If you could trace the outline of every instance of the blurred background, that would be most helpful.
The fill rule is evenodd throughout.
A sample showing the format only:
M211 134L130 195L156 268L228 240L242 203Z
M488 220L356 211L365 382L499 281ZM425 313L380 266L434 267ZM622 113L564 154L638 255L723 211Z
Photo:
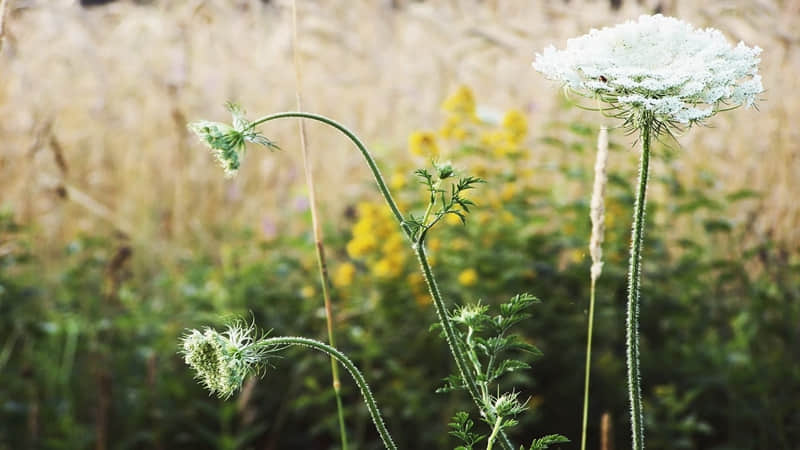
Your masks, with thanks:
M222 325L231 317L246 316L273 333L325 338L325 326L295 121L269 123L262 131L282 147L279 152L251 148L238 178L226 179L206 148L185 129L190 119L229 120L223 104L232 99L256 116L296 108L289 0L6 0L0 73L0 449L335 449L340 445L328 360L316 354L290 352L261 380L250 380L237 398L225 402L207 396L176 352L185 328ZM795 0L563 0L518 1L300 0L297 6L305 108L334 118L351 127L370 147L405 211L422 213L425 197L411 174L435 156L488 181L471 196L478 205L465 226L446 223L429 239L434 267L449 305L480 299L493 305L523 291L543 299L518 331L545 354L507 382L532 400L513 437L519 444L544 434L561 433L579 443L589 265L589 205L597 130L614 122L570 106L556 86L529 67L536 52L596 28L657 12L722 30L731 41L763 47L761 69L766 90L758 108L728 112L659 146L652 166L643 278L642 350L648 445L655 449L799 449L800 429L800 151L800 2ZM404 245L360 156L341 135L309 123L309 139L331 268L338 344L363 369L400 448L454 448L446 426L455 411L469 406L463 393L433 394L453 368L445 344L428 326L436 320L411 253ZM589 446L622 449L629 447L624 353L625 273L637 155L632 137L612 127L604 271L598 287ZM354 449L381 448L355 387L344 379L346 417ZM603 413L612 425L600 430Z

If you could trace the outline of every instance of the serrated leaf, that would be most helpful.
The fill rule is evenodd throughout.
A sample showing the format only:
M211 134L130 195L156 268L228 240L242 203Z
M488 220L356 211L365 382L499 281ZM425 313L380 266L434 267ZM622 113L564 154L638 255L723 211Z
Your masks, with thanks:
M552 435L548 435L538 439L534 440L528 450L544 450L548 449L550 445L560 443L568 443L571 441L562 435L554 434ZM520 450L524 450L524 447L520 447Z

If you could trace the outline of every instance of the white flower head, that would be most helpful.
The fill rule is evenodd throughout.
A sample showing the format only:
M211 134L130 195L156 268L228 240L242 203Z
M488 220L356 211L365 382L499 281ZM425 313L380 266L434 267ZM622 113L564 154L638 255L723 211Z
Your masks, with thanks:
M662 124L692 124L709 118L723 106L752 106L763 88L758 70L760 48L747 46L741 42L733 47L717 29L696 29L688 23L669 17L653 14L609 28L593 29L586 35L568 40L565 50L557 50L551 45L536 55L533 67L550 79L562 81L567 89L581 95L598 99L608 104L618 117L624 118L634 125L647 116Z
M213 154L225 171L226 176L231 177L237 174L241 161L241 157L245 149L246 141L274 149L278 148L275 144L260 133L256 131L252 123L245 118L245 114L241 107L233 103L229 103L225 105L232 115L232 125L217 122L205 121L199 121L188 124L188 128L209 146Z
M216 394L221 398L227 398L239 389L247 376L259 372L264 365L269 349L258 346L258 339L253 336L254 326L245 326L242 321L231 325L223 334L207 327L204 331L190 330L181 340L181 351L185 361L196 373L196 377L212 394Z

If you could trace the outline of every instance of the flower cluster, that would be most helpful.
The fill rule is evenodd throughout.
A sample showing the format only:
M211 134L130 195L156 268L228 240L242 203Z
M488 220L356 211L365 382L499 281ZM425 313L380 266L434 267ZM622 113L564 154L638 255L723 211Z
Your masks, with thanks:
M232 125L217 122L201 121L190 123L187 127L207 144L215 157L223 168L227 177L232 177L237 173L240 166L240 162L247 142L258 144L271 149L278 149L276 145L256 130L253 124L246 119L244 111L237 104L227 103L227 108L232 115Z
M645 117L653 117L660 124L691 124L708 118L718 111L721 105L752 106L763 88L758 70L761 48L745 46L742 42L733 47L719 31L711 28L696 29L686 22L660 15L641 16L637 21L630 21L611 28L594 29L584 36L568 40L565 50L556 50L552 45L536 56L533 67L548 78L563 82L566 88L580 95L596 98L610 105L615 115L635 121Z
M257 340L252 335L254 330L253 326L244 326L240 323L232 324L223 334L207 327L204 331L192 330L182 338L181 347L185 362L196 372L196 378L212 393L221 398L227 398L240 388L245 378L250 375L258 372L263 366L268 350L257 346Z
M411 155L429 160L444 156L490 182L481 189L480 203L489 206L474 212L476 222L482 225L481 246L490 247L505 234L502 230L513 225L515 205L526 203L526 196L535 181L531 169L517 166L514 172L508 170L508 158L520 159L528 154L525 144L528 131L528 119L520 109L512 109L504 113L492 114L478 107L471 89L461 85L442 104L444 124L437 133L418 131L410 134L408 150ZM356 207L358 219L351 228L351 238L347 244L347 252L351 260L364 263L371 275L386 280L404 277L417 303L422 306L431 302L424 281L409 258L405 240L387 208L381 203L361 202ZM461 221L457 215L448 214L443 220L450 230L444 227L426 240L431 265L435 265L440 249L447 249L440 255L453 261L459 269L455 279L461 286L468 288L478 285L481 280L481 273L475 265L464 260L464 255L473 254L472 244L455 227L460 227ZM402 163L392 171L387 180L403 210L424 209L423 197L417 187L421 185L410 179L411 167ZM359 274L353 262L344 262L334 271L333 284L340 289L350 286ZM471 198L473 190L462 192L463 198ZM435 167L448 167L448 164L434 163Z
M408 253L405 240L390 212L384 205L364 202L358 205L359 218L352 228L352 237L346 247L349 257L356 259L366 259L373 274L380 279L394 278L400 275L406 267Z

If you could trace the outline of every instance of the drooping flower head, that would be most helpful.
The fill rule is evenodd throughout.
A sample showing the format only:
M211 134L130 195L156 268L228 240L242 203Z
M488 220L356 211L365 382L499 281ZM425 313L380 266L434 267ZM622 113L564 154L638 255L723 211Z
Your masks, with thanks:
M212 393L221 398L228 398L241 386L247 376L259 372L264 365L266 356L271 350L256 345L258 340L253 336L254 326L246 326L242 323L236 323L230 326L223 334L207 327L204 331L191 330L182 338L181 349L185 361L196 373L196 378Z
M696 29L689 24L674 18L656 15L646 16L610 28L594 29L584 36L568 40L565 50L556 50L552 45L536 56L533 67L550 79L562 81L567 89L580 95L598 99L607 104L612 114L626 120L627 124L636 127L642 119L665 125L690 125L708 118L724 107L752 106L763 88L758 69L760 48L747 46L741 42L733 47L717 29Z
M240 166L240 162L247 142L258 144L273 149L279 148L254 128L253 124L246 119L244 111L237 105L229 102L226 106L232 115L232 125L217 122L201 121L190 123L187 127L209 146L213 154L225 171L226 176L231 177L237 173Z

